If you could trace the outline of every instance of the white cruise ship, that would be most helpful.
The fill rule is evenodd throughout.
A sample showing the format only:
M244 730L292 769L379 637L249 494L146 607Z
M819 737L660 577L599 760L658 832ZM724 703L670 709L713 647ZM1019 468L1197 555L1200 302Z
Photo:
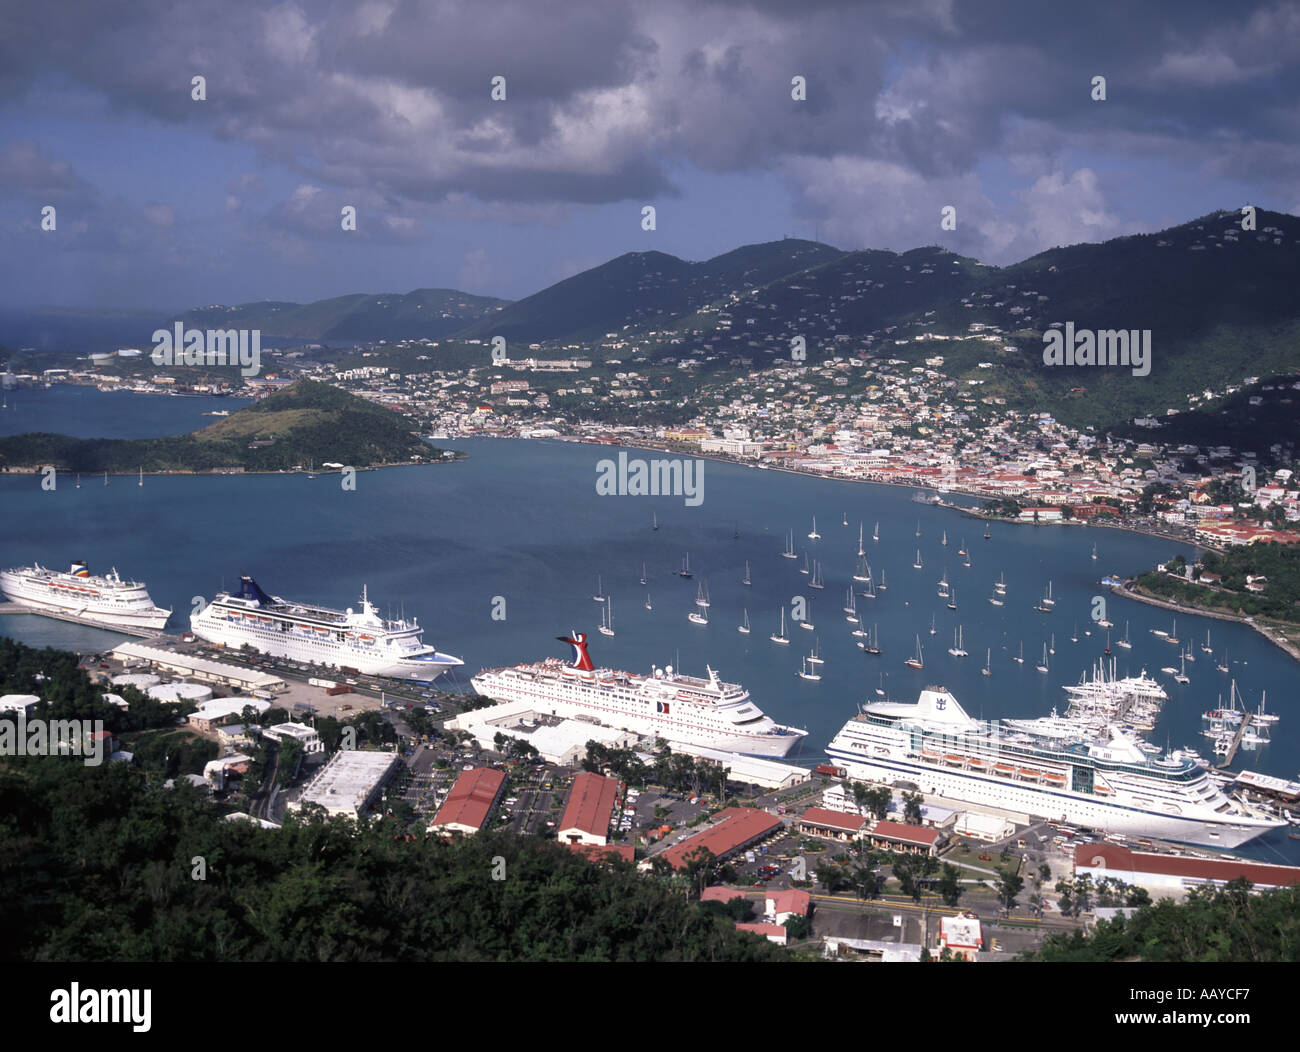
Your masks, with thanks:
M416 621L380 619L363 588L360 611L340 611L267 595L250 576L242 576L240 590L237 594L219 593L202 611L191 616L191 629L197 637L236 649L245 644L260 652L296 661L358 670L363 674L430 682L449 668L463 665L461 660L422 643L422 630Z
M1108 740L1050 736L971 718L944 687L923 689L916 704L879 702L865 704L831 741L826 752L853 777L889 783L909 782L925 793L1117 833L1233 848L1286 823L1252 816L1227 798L1201 767L1187 760L1149 758L1128 738L1116 734Z
M650 677L594 667L587 652L587 636L576 632L570 637L556 637L573 648L574 662L571 666L557 659L481 672L470 681L478 693L503 702L526 701L533 703L539 713L593 718L602 724L678 742L762 757L784 757L807 732L777 724L752 702L748 691L739 685L721 682L713 669L707 668L708 679L677 674L671 667L653 668Z
M158 608L151 599L143 583L122 579L114 568L106 576L91 576L86 561L72 561L68 572L46 569L39 565L0 572L0 590L9 600L34 611L104 626L161 631L172 611Z

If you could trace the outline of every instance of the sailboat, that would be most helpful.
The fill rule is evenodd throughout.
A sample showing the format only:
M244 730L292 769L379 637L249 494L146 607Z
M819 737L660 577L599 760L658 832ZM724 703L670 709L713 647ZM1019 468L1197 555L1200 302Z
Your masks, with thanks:
M921 526L920 521L918 518L917 527L915 533L916 538L920 539L921 535Z
M600 575L597 575L597 586L595 594L592 597L593 601L604 603L607 600L602 591Z
M1227 673L1229 669L1228 665L1227 652L1225 647L1222 661L1216 667L1220 672Z
M1209 654L1213 653L1210 641L1210 630L1207 629L1207 635L1206 642L1200 646L1203 652L1204 653Z
M793 535L792 530L788 532L787 545L785 551L781 552L783 558L792 559L798 558L793 549Z
M1073 633L1071 637L1071 643L1078 643L1079 639L1078 636L1077 625L1077 621L1074 626Z
M962 557L968 557L968 552L965 547L964 537L961 546L958 550L957 554Z
M743 623L738 627L738 631L743 634L750 634L751 628L747 613L747 609L745 609L743 613Z
M746 586L751 586L752 582L750 576L750 565L748 561L745 562L745 574L741 583Z
M870 576L870 569L868 566L868 573L867 588L858 593L863 597L873 599L877 598L876 594L875 585Z
M955 634L954 646L949 648L948 652L955 657L964 657L968 656L968 652L963 648L962 629L960 625Z
M819 650L819 639L815 637L815 642L814 647L808 659L809 665L818 665L826 663L820 655Z
M937 633L936 623L934 614L932 614L932 622L931 627L929 631L932 636Z
M815 629L815 625L809 621L806 620L798 622L800 628L811 631Z
M844 512L842 519L842 526L847 527L848 525L847 512Z
M918 635L916 638L916 655L905 660L905 665L918 670L924 668L922 656L922 650Z
M612 627L612 599L607 599L604 605L603 612L603 620L598 630L604 635L613 637L615 633Z
M1047 650L1046 644L1044 644L1041 663L1035 666L1037 671L1045 674L1049 672Z
M1046 597L1042 601L1044 606L1051 608L1055 606L1055 600L1052 596L1052 582L1049 580Z
M871 578L870 568L866 561L864 556L859 555L859 564L856 572L852 576L853 580L861 582L868 582Z
M923 566L919 549L917 549L916 553L916 557L912 568L919 570L923 568Z
M804 658L801 669L798 674L800 678L810 681L820 681L822 677L815 671L809 671L808 664L808 659Z
M1054 632L1051 636L1051 641L1049 647L1048 652L1053 655L1055 654L1054 641Z
M1185 672L1185 660L1180 662L1180 671L1173 677L1175 681L1181 684L1186 684L1189 682L1189 678Z
M686 579L692 578L694 575L689 566L689 553L686 553L683 560L682 567L677 573L679 577Z
M941 545L946 547L947 545L946 530L944 530L942 536Z
M1004 571L1000 575L998 582L995 582L995 590L1000 594L1005 594L1006 588L1004 577Z
M887 590L887 585L885 576L885 572L882 568L881 579L877 587L879 591L883 592L883 591Z
M789 639L785 634L784 611L784 606L781 609L781 619L780 628L777 634L774 634L769 637L772 642L781 645L789 645Z
M817 532L815 516L812 517L812 529L808 536L808 538L813 540L820 539L821 535Z
M1096 561L1098 557L1096 544L1094 544L1092 550L1091 556L1090 557L1092 561Z
M860 522L858 550L857 554L860 559L865 556L865 552L863 538L863 524Z
M955 598L955 587L954 585L951 596L947 604L948 609L953 610L957 609Z
M985 532L983 536L985 540L991 539L990 538L989 526L986 524Z
M142 465L139 472L139 477L138 486L141 487L143 486L143 476Z
M76 487L78 490L81 486L80 480L80 476L78 473L76 483Z
M659 525L657 521L657 514L652 512L652 530L659 530Z
M879 524L877 520L873 532L873 541L878 543L879 539Z
M804 564L799 572L803 575L809 575L810 572L807 551L805 549L804 554Z
M104 476L104 486L108 486L108 475L107 471L105 471Z
M1173 619L1172 630L1170 633L1162 637L1165 642L1177 645L1181 642L1176 636L1176 619Z
M943 598L947 598L949 594L949 583L946 576L946 568L938 585L938 597Z
M643 560L642 575L641 573L640 584L644 586L647 582L646 564Z
M708 608L709 604L705 595L703 582L701 582L698 588L697 598L695 603L697 610L693 611L688 614L688 620L695 624L702 625L708 625Z
M857 645L866 653L878 656L881 652L879 645L878 634L878 625L874 626L874 635L868 635L865 642L859 641Z
M1021 641L1020 646L1019 655L1011 659L1023 665L1024 664L1023 649L1023 641Z
M647 591L644 607L649 611L653 609L650 599L649 593Z
M1132 649L1132 643L1128 640L1129 628L1128 621L1126 621L1124 637L1120 640L1116 641L1116 645L1125 649Z
M809 587L815 589L824 589L824 583L822 579L822 574L820 561L814 561L814 571L811 579L809 583Z
M996 606L1004 606L1004 601L996 591L994 594L989 597L989 604Z
M859 621L856 611L856 606L852 588L851 586L847 589L846 598L846 605L842 608L846 614L846 621L856 625Z
M1034 605L1033 609L1039 612L1049 613L1052 612L1053 606L1048 603L1046 596Z
M883 697L887 695L883 687L883 682L884 674L882 671L881 675L880 686L876 688L876 695Z
M986 651L986 664L982 670L982 674L987 677L991 675L990 660L991 662L991 648Z

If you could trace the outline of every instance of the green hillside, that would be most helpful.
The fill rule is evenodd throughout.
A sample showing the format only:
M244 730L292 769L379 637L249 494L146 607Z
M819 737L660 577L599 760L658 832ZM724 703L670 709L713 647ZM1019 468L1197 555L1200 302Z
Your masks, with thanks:
M378 464L437 459L441 455L411 432L410 424L397 414L328 385L303 380L188 435L133 440L79 439L53 434L26 434L0 439L0 466L33 467L52 464L61 471L91 473L206 471L241 468L247 471L279 471L315 463L335 462L358 468Z

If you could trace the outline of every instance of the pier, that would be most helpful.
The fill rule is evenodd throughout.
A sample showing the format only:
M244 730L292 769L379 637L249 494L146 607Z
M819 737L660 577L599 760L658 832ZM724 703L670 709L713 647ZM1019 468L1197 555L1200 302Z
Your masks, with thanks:
M1244 734L1251 722L1253 716L1247 712L1243 717L1227 753L1223 761L1215 765L1216 769L1223 770L1232 764Z
M158 636L159 632L152 629L138 627L117 625L107 625L99 621L87 619L74 614L30 607L14 602L2 602L0 606L0 615L9 614L26 614L50 618L116 633L146 638Z

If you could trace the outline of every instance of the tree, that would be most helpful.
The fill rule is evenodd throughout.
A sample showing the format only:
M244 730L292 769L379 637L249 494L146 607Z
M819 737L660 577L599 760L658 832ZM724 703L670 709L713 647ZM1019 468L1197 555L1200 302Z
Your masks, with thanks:
M963 890L959 882L959 870L955 866L944 862L939 882L938 889L945 905L953 908L957 905Z
M904 818L905 822L916 825L920 825L922 821L922 798L919 793L905 792L904 797Z
M1019 875L1015 867L1008 867L1000 871L997 889L1000 900L1008 911L1014 908L1016 897L1023 888L1023 880Z

